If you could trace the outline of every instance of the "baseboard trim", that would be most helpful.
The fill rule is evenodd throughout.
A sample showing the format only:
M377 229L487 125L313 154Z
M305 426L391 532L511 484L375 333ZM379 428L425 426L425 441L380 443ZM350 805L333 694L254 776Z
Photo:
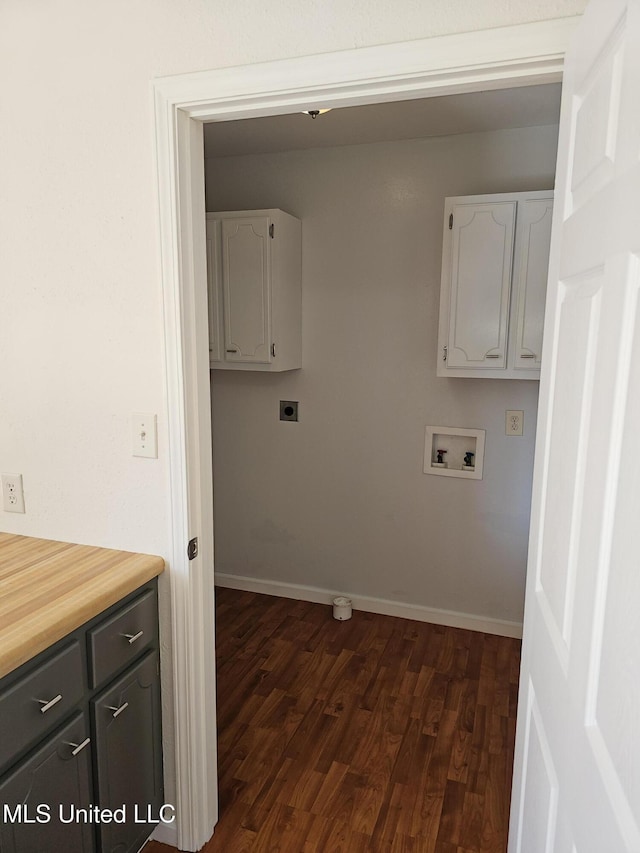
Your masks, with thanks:
M471 614L410 604L354 594L343 591L334 591L310 586L260 579L215 572L215 582L218 586L324 604L330 604L336 595L348 595L352 600L354 609L374 613L398 617L514 638L522 638L522 623L503 620Z
M159 823L152 834L151 839L176 848L178 847L178 835L176 823Z

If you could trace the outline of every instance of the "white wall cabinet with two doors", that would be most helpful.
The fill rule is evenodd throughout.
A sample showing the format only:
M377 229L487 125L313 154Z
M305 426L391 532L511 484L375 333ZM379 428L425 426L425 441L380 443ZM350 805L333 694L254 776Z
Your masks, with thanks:
M532 192L454 197L445 199L444 229L437 376L457 377L539 379L553 202L553 191Z
M278 209L207 213L206 218L210 346L210 368L276 372L301 368L301 221Z

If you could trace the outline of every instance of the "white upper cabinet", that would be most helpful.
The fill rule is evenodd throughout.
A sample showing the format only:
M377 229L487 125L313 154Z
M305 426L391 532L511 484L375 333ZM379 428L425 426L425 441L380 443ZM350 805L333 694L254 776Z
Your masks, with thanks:
M210 347L211 368L277 372L301 367L301 222L280 210L267 210L207 213L207 247Z
M445 209L437 375L453 377L514 378L538 379L539 373L553 196L551 191L446 198Z

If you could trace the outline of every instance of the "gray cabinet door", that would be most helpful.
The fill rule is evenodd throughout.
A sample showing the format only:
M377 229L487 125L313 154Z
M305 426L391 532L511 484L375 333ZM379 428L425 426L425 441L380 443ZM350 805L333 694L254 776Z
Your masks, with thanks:
M0 850L4 853L42 853L46 851L64 851L68 853L92 853L94 849L94 828L87 820L77 820L79 809L88 809L92 803L91 788L91 752L88 739L88 725L84 715L79 713L0 781L0 807L2 814L0 825Z
M127 671L91 702L95 734L97 794L101 808L123 809L127 820L123 823L101 824L98 828L99 849L104 853L128 853L139 850L155 826L147 821L148 815L157 820L158 812L163 800L161 733L161 713L158 656L157 652L151 651Z

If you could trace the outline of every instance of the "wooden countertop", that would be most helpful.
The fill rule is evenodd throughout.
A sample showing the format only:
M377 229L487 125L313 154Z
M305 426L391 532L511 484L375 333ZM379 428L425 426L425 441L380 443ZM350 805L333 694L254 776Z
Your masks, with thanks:
M142 585L165 570L162 557L54 541L4 533L0 533L0 677L6 675Z

